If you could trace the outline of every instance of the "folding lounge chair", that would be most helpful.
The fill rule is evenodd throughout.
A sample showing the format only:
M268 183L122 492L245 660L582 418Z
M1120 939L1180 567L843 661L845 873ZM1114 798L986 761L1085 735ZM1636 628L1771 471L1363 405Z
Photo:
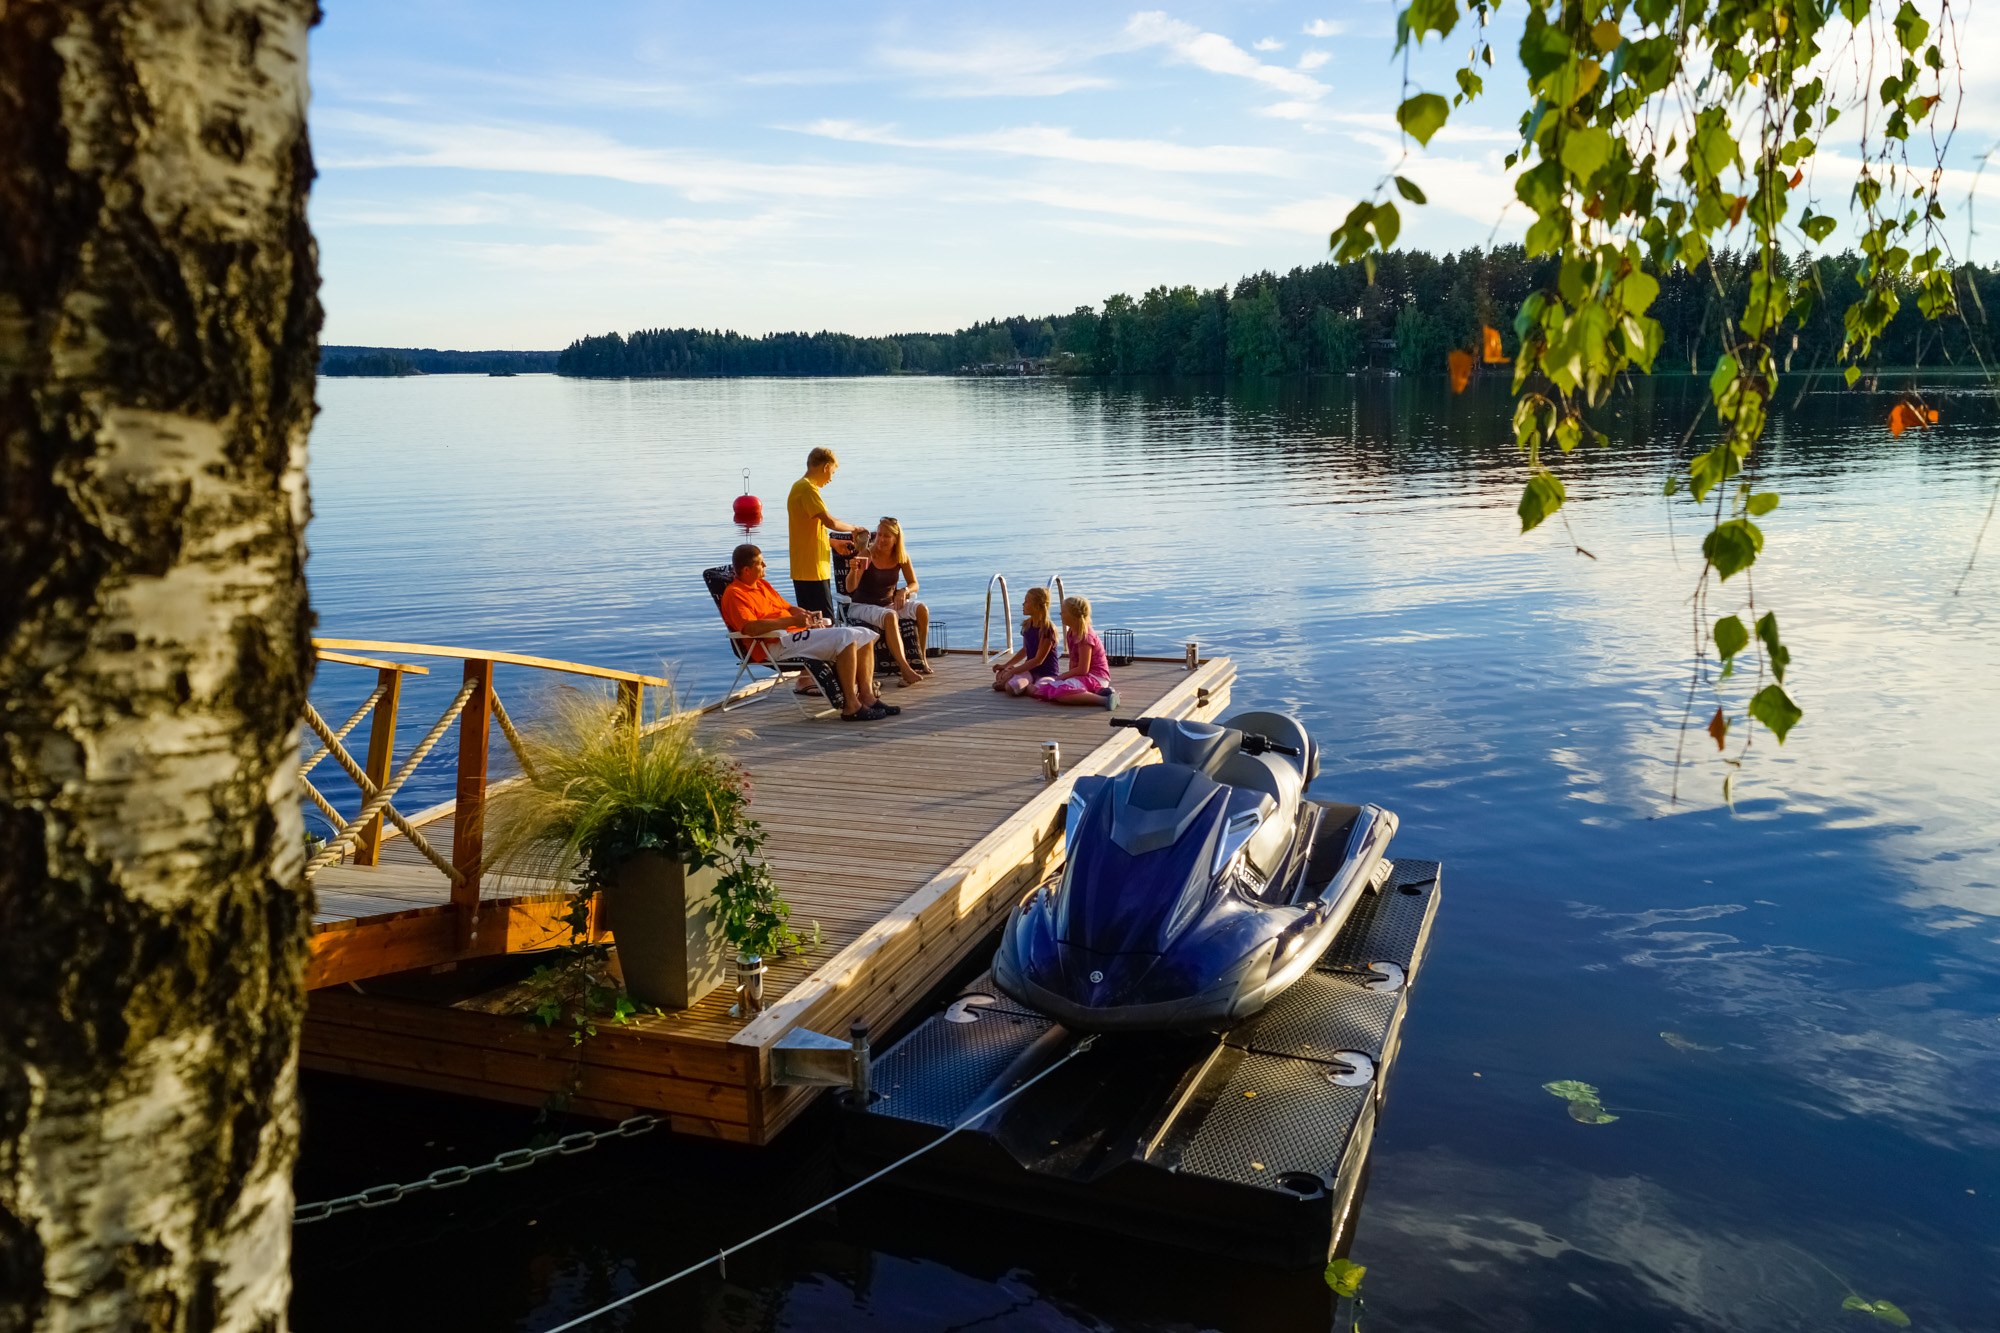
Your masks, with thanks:
M721 710L725 712L749 705L775 691L789 694L802 715L810 719L842 712L844 697L833 663L813 659L784 657L782 633L761 636L766 652L764 661L756 660L753 650L760 638L726 629L731 649L740 666ZM703 581L720 611L721 596L735 577L733 566L723 565L702 570ZM747 676L754 681L759 668L771 671L778 683L767 690L738 699L735 693ZM802 671L816 683L830 708L817 707L821 700L785 687L785 681L796 681Z

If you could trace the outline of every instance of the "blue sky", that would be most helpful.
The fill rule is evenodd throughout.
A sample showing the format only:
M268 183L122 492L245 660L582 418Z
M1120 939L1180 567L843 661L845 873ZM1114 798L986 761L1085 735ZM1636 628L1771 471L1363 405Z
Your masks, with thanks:
M661 325L880 332L948 330L988 316L1059 311L1163 283L1211 286L1324 258L1328 231L1402 153L1392 116L1402 85L1390 3L1191 5L1159 10L1087 3L911 8L786 4L539 4L348 0L333 4L312 40L312 133L321 174L311 207L325 279L326 342L398 346L556 348L583 334ZM1481 107L1460 115L1404 170L1430 193L1431 207L1407 210L1403 244L1439 250L1519 238L1523 221L1500 161L1514 141L1509 53ZM1463 34L1412 64L1414 82L1445 91ZM1520 6L1506 6L1495 55L1512 52Z

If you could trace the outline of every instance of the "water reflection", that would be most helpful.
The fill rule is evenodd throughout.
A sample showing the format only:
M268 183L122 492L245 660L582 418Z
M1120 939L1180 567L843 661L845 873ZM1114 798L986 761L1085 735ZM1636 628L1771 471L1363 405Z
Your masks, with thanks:
M772 511L813 443L831 443L845 463L828 501L843 518L899 514L933 604L959 646L977 643L981 591L996 568L1018 586L1054 571L1155 652L1192 638L1238 659L1240 701L1297 709L1326 748L1321 795L1379 800L1402 814L1401 850L1446 860L1446 904L1393 1088L1358 1242L1371 1329L1865 1328L1827 1266L1933 1329L1990 1327L2000 1295L2000 862L1992 813L2000 791L1999 548L1952 597L2000 466L1991 396L1945 386L1941 428L1892 440L1881 426L1889 399L1817 389L1775 423L1763 479L1784 492L1755 591L1784 623L1806 721L1783 749L1760 740L1731 811L1713 749L1692 751L1672 804L1700 518L1658 494L1701 388L1690 380L1646 384L1609 419L1619 447L1570 460L1571 526L1515 535L1519 476L1497 384L1452 399L1423 381L1322 381L1247 387L873 380L598 384L445 378L323 384L314 447L313 589L323 634L475 644L649 670L668 660L695 695L727 683L712 606L694 574L739 539L727 509L745 467ZM505 1178L468 1232L427 1203L300 1232L298 1326L542 1326L662 1274L822 1193L829 1169L810 1125L775 1159L635 1142L610 1166ZM648 1299L619 1328L1324 1329L1331 1311L1318 1279L1260 1274L891 1193L771 1246L719 1281ZM302 1190L314 1196L440 1166L439 1133L513 1147L527 1116L316 1081ZM1559 1078L1596 1084L1618 1122L1581 1126L1540 1085ZM494 1273L473 1321L434 1290L438 1273ZM373 682L328 667L314 695L343 717ZM457 684L443 671L410 687L409 716L440 711ZM449 796L450 755L410 791L413 807ZM510 704L532 678L501 671Z

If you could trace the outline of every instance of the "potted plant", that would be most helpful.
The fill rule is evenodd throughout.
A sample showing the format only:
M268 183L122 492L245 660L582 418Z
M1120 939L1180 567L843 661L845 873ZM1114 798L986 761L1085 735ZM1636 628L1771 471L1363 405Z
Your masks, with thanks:
M789 928L790 907L780 895L764 861L751 859L765 841L760 823L747 819L735 833L738 857L717 879L714 891L720 928L735 954L742 1017L758 1012L763 1006L763 980L766 970L765 959L801 943L798 934Z
M697 735L698 715L666 707L637 730L619 705L607 696L565 689L523 737L524 781L497 793L489 806L493 865L577 884L569 918L576 937L583 936L591 895L600 893L627 990L633 998L654 1008L683 1010L724 981L728 948L739 941L728 925L736 902L761 884L784 913L766 869L746 859L762 842L756 825L747 819L748 788L742 770ZM744 886L718 898L723 883Z

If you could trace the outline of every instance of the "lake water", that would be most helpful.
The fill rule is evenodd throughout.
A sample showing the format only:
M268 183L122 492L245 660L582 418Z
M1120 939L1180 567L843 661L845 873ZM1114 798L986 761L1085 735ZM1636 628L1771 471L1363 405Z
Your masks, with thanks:
M1891 438L1887 396L1816 391L1774 424L1758 480L1784 493L1754 577L1758 609L1779 612L1805 720L1782 748L1759 736L1726 807L1714 744L1693 730L1679 769L1701 517L1660 490L1703 386L1668 380L1618 404L1618 447L1566 460L1571 519L1521 537L1505 386L1342 380L1246 387L902 379L629 383L442 377L322 383L312 454L311 584L322 635L473 645L652 671L667 663L690 696L712 697L732 673L698 569L727 559L742 472L778 519L758 536L783 549L782 499L812 445L832 445L844 464L826 499L843 520L902 519L926 594L957 647L976 646L986 579L1003 571L1016 590L1055 573L1151 654L1191 640L1237 660L1236 705L1296 710L1325 749L1316 796L1384 803L1402 816L1396 851L1445 862L1442 914L1391 1088L1352 1258L1366 1266L1364 1329L1376 1330L1886 1329L1845 1297L1892 1300L1923 1330L2000 1328L2000 530L1954 596L2000 474L2000 412L1968 382L1932 388L1940 426ZM707 1255L837 1188L823 1125L811 1120L765 1155L644 1138L297 1233L298 1329L543 1329ZM882 1189L594 1325L633 1329L1326 1330L1332 1303L1318 1276L1262 1272ZM299 1194L310 1199L488 1157L531 1134L531 1114L312 1078ZM1595 1084L1617 1122L1581 1125L1541 1085L1566 1078ZM327 666L314 697L344 717L373 673ZM449 661L405 699L405 728L438 711L457 686ZM398 803L412 809L451 795L446 755ZM530 674L501 671L502 695L527 700Z

